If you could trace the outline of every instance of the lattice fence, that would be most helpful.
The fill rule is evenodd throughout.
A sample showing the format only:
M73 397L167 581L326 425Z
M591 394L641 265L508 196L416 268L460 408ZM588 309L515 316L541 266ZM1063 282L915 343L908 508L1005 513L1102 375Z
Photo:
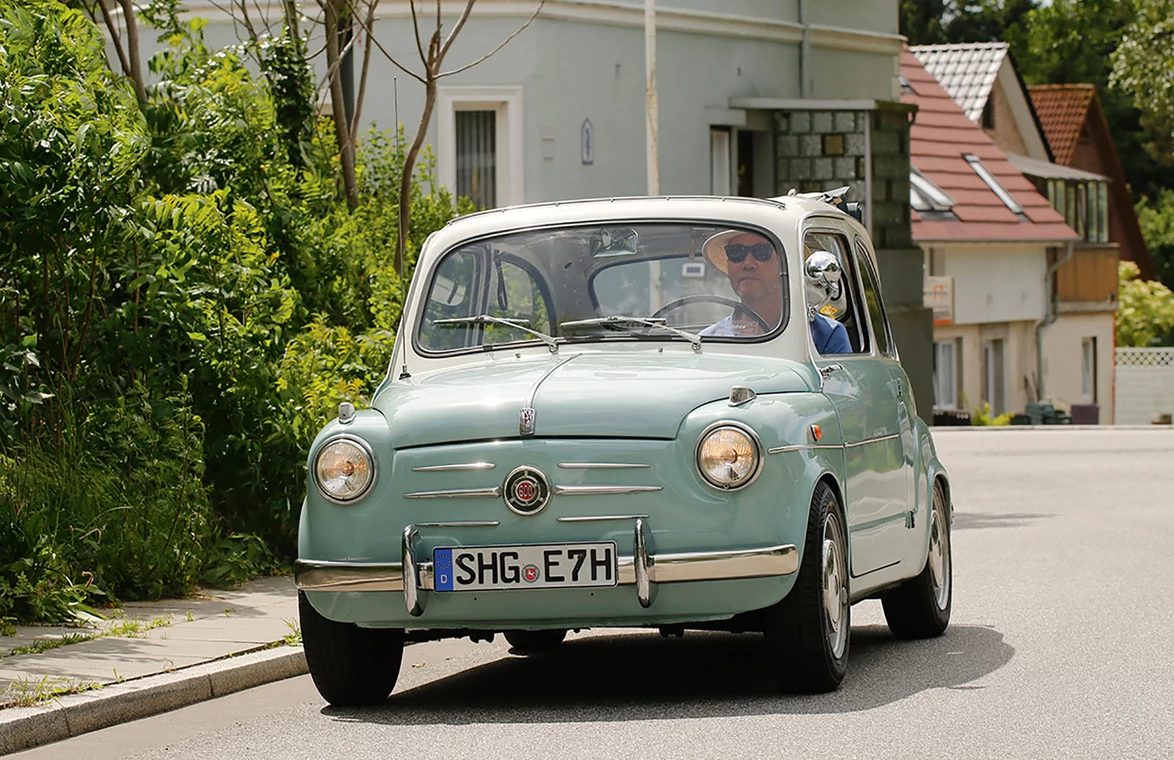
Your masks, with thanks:
M1116 352L1115 411L1115 423L1127 425L1150 424L1166 415L1174 414L1174 348L1117 348Z
M1167 368L1174 367L1174 348L1117 348L1116 353L1116 364L1119 369L1127 367L1152 368Z

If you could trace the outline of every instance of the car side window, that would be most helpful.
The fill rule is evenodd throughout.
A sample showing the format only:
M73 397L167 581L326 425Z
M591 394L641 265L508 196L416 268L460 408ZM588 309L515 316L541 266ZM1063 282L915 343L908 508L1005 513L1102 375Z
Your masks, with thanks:
M871 351L867 319L861 316L864 312L857 282L856 265L850 253L848 240L845 235L831 231L811 230L804 235L804 261L817 252L825 252L833 255L840 267L841 274L838 292L829 293L811 285L807 280L805 266L804 277L808 307L815 307L817 312L811 324L813 338L821 354L867 354ZM837 327L846 331L850 350L846 351L833 348L843 340L837 341L832 334L826 346L820 346L821 338L828 338L831 332L837 331ZM822 318L824 323L815 323Z
M863 293L868 316L872 326L872 330L879 352L890 357L894 357L893 344L881 293L879 277L876 272L871 257L858 239L856 245L856 257L863 284Z

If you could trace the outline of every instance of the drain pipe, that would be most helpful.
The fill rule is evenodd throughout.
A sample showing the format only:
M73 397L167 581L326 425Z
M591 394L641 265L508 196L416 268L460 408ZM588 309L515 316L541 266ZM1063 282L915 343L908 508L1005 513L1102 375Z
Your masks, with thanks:
M810 77L811 73L810 64L810 19L808 7L808 0L799 0L798 10L799 14L799 21L802 26L802 37L800 45L800 98L805 99L812 98Z
M1037 401L1042 402L1044 395L1043 370L1043 356L1042 339L1044 331L1058 319L1057 307L1054 303L1055 295L1052 291L1052 279L1056 271L1072 257L1074 249L1073 241L1068 241L1065 245L1065 255L1048 267L1045 276L1045 317L1037 326L1035 331L1036 337L1037 390Z

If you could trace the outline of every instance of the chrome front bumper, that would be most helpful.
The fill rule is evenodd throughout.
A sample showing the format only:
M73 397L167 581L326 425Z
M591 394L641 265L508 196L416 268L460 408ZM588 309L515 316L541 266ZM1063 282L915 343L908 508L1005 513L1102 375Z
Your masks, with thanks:
M645 519L637 518L634 531L635 555L618 557L618 585L635 585L639 602L645 608L651 607L653 584L790 576L798 570L799 556L794 544L742 550L653 554L648 551ZM295 564L295 581L298 589L305 591L351 592L403 592L407 609L414 617L424 613L419 591L434 589L432 561L418 559L416 546L420 537L415 525L407 525L402 535L404 561L400 563L375 563L297 560Z

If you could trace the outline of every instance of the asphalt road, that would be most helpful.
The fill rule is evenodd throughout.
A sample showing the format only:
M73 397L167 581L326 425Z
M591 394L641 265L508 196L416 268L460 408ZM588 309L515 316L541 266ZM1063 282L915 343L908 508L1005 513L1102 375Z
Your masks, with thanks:
M760 670L758 637L714 634L664 640L655 633L586 633L571 638L558 655L531 658L510 655L506 643L439 642L409 648L399 685L389 701L376 709L340 710L327 707L304 676L24 753L15 757L130 757L563 758L805 757L1050 758L1168 758L1174 756L1174 572L1174 430L1106 431L943 431L936 438L955 485L955 602L952 626L941 639L910 643L891 639L876 601L855 606L850 673L838 693L814 697L781 697Z

